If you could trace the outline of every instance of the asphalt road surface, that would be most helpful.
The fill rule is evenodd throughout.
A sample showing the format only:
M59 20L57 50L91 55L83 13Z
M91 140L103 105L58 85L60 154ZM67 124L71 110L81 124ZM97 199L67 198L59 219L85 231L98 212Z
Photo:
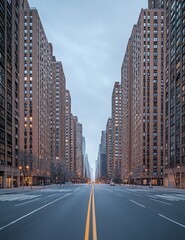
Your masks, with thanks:
M53 186L41 189L23 190L18 190L15 192L4 192L0 189L0 240L96 240L185 240L185 191L172 191L165 189L150 189L146 187L117 186L111 186L103 184L91 185L79 184L77 185L71 185Z

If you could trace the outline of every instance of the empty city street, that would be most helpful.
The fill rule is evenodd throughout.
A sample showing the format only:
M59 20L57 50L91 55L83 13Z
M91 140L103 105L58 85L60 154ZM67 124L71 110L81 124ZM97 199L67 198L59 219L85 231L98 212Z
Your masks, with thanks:
M101 240L132 240L136 239L165 240L165 239L172 240L183 240L185 235L185 191L163 189L158 187L151 189L147 187L142 187L122 186L120 185L112 186L101 184L90 185L84 184L53 186L45 188L21 189L15 191L10 190L4 191L0 191L0 211L1 215L0 222L0 239L13 240L30 240L32 239L47 240L51 239L80 240L96 239Z

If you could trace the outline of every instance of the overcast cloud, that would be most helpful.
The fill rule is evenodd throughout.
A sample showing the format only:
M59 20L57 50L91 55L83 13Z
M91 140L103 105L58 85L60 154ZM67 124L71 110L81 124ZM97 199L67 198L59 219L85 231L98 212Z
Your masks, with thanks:
M94 169L94 163L97 157L101 135L101 131L105 130L107 120L111 115L111 99L114 82L121 80L121 67L127 43L133 26L137 21L141 8L147 8L148 0L55 0L29 0L30 7L36 7L38 11L49 42L53 43L54 54L58 61L62 62L66 79L67 87L70 91L72 100L72 113L78 116L79 122L83 123L83 134L86 139L86 145L90 163Z

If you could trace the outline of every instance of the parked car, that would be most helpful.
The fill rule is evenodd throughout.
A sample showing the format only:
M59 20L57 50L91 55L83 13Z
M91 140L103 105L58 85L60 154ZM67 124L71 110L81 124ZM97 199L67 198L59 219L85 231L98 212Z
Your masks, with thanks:
M111 181L110 184L110 186L115 186L115 183Z

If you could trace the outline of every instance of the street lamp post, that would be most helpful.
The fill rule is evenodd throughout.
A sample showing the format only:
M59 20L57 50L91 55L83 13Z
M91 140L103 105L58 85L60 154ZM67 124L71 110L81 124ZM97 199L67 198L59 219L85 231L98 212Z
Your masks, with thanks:
M20 176L20 180L19 181L21 186L22 184L23 188L24 190L24 177L22 169L22 166L19 166ZM23 180L22 178L23 175Z
M26 165L26 170L27 176L26 181L26 185L27 187L29 183L28 179L29 181L28 176L29 167L30 166Z
M131 184L131 180L132 172L130 172L129 177L129 184Z

